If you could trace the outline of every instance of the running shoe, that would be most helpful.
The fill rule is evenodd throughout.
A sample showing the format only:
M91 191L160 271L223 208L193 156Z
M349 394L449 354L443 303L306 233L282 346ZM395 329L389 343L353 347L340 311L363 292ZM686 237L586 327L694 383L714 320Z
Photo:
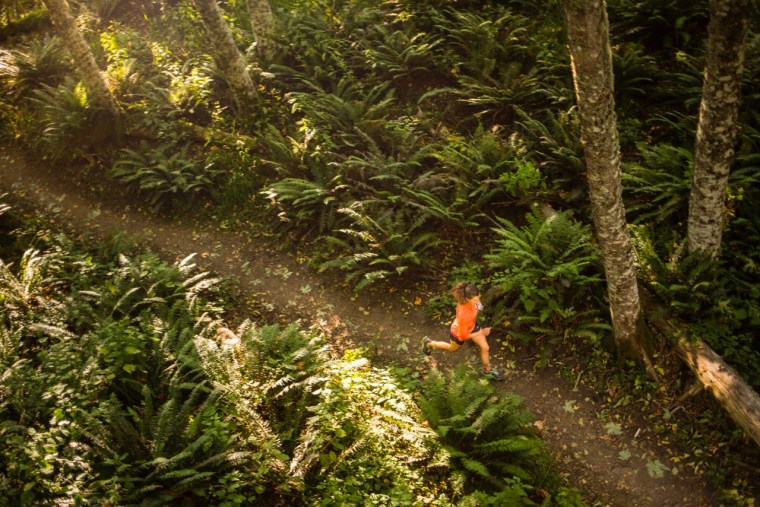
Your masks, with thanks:
M430 345L431 340L429 337L425 336L422 340L422 347L423 353L428 357L431 353L432 349Z
M480 372L483 376L487 377L492 380L499 381L503 380L503 377L495 368L491 368L490 371L485 371L485 369L481 368Z

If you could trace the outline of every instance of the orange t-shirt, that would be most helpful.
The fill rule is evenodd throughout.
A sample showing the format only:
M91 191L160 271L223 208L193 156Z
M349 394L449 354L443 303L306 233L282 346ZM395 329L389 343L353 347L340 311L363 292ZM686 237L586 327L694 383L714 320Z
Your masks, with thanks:
M468 340L470 335L475 327L478 310L473 304L467 303L463 304L458 304L456 308L456 317L451 326L451 334L457 337L457 339L461 341Z

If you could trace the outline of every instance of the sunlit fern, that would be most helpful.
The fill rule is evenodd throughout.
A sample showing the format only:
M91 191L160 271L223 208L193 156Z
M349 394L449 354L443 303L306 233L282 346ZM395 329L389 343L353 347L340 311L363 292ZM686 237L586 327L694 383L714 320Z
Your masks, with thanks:
M360 289L379 280L401 275L411 268L426 266L432 264L432 258L428 257L428 252L441 245L443 240L434 232L421 229L427 217L418 213L414 216L403 209L394 210L379 202L379 207L373 207L371 201L366 202L356 201L349 206L338 210L350 219L351 226L335 231L344 235L345 239L334 235L324 238L336 252L335 258L322 264L321 269L337 268L345 272L347 280L355 284L356 288Z
M449 454L452 468L464 476L469 488L501 490L506 484L505 479L516 477L529 482L533 479L531 469L541 452L541 442L533 433L531 427L533 416L522 407L520 398L511 394L499 394L489 382L478 377L476 373L466 365L462 365L446 375L433 370L424 384L419 405L431 428L439 434Z
M447 143L435 151L435 156L441 163L445 169L441 177L448 177L454 180L449 186L455 193L454 202L470 217L477 217L484 209L515 202L543 191L544 185L541 175L532 162L522 159L518 149L496 133L480 127L469 137L450 136Z
M295 92L288 95L293 111L304 115L300 121L302 128L313 129L315 133L314 143L323 150L361 150L367 146L367 138L381 145L383 130L389 116L390 108L394 103L393 89L382 83L364 92L357 83L347 79L342 79L334 93L307 93Z
M103 111L94 106L89 100L84 86L67 77L62 83L56 86L42 85L33 91L29 99L39 113L34 117L41 134L38 140L40 151L45 154L45 158L53 162L73 158L107 139L113 132L113 121L111 125L104 124L106 117ZM77 148L72 150L72 146Z

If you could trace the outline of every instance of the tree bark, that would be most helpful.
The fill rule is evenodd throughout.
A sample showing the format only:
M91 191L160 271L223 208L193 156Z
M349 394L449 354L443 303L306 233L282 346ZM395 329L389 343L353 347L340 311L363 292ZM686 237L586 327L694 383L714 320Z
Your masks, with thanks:
M603 0L561 0L567 23L572 69L581 122L581 132L585 155L593 221L604 263L612 322L618 352L621 357L642 357L646 362L646 355L642 346L643 324L633 253L622 198L619 142L614 108L612 62L606 8Z
M687 242L689 252L700 251L715 259L719 254L724 223L725 192L738 134L738 114L745 43L749 22L749 0L710 0L710 21L708 29L708 46L695 148L695 157L688 218Z
M253 36L256 42L256 46L259 53L265 60L271 59L274 53L274 47L272 37L274 21L270 4L268 0L247 0L247 4Z
M244 118L251 110L257 99L257 92L253 81L246 67L245 60L235 44L232 34L225 20L216 0L195 0L195 4L199 12L215 50L215 59L220 70L227 80L234 96L239 115Z
M77 28L75 19L71 12L66 0L44 0L52 21L60 34L65 45L70 54L93 104L107 112L113 118L119 118L120 110L115 98L109 89L98 67L91 49Z
M714 395L716 399L732 418L759 447L760 445L760 396L744 379L704 342L698 339L690 339L681 333L666 319L661 314L651 296L644 298L649 320L661 333L673 340L675 349L694 373L698 381Z

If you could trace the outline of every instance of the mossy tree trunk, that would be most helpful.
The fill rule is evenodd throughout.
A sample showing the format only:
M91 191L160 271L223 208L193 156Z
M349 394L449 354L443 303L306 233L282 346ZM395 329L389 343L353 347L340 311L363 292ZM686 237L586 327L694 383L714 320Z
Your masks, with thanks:
M573 76L581 123L581 128L594 226L603 258L613 327L618 352L621 357L646 357L640 343L643 327L643 322L632 247L623 207L620 162L620 152L614 107L612 63L605 3L601 0L561 0L566 19Z
M714 259L719 254L724 223L725 192L738 133L738 112L745 40L748 30L750 6L749 0L711 0L708 33L708 46L695 148L695 158L689 206L687 245L690 252L700 251Z
M274 53L274 45L272 40L274 21L272 12L269 0L247 0L247 4L253 35L255 39L258 52L265 60L271 59Z
M120 117L120 110L117 102L107 85L101 73L91 49L77 27L75 19L66 0L44 0L51 19L72 58L75 66L93 104L103 110L114 119Z
M252 78L246 67L245 60L235 44L234 39L221 10L216 0L195 0L195 4L199 12L215 51L214 52L215 60L219 69L229 84L237 106L239 116L246 117L251 111L257 100L256 88Z

